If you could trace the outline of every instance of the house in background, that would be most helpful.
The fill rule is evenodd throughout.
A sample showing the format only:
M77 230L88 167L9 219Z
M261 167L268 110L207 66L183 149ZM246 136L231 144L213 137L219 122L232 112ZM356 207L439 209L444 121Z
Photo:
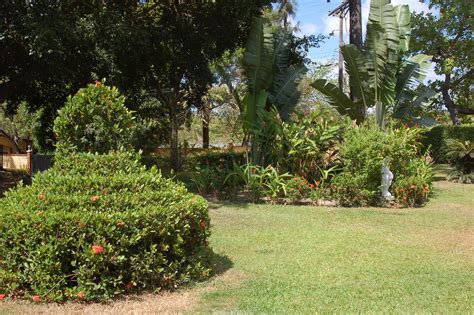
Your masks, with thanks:
M5 130L0 129L0 153L11 154L26 153L28 146L32 146L32 141L27 139L19 139L17 140L15 139L4 131Z

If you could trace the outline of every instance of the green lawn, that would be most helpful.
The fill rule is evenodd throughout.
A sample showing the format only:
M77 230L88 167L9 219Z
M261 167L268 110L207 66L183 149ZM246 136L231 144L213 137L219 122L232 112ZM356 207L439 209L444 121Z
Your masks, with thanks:
M376 312L399 312L474 313L474 186L439 182L434 197L426 207L414 209L344 209L288 206L252 205L214 205L211 214L213 225L211 243L216 252L227 257L233 266L226 272L234 275L231 281L216 282L216 288L203 293L198 311L223 311L279 313Z

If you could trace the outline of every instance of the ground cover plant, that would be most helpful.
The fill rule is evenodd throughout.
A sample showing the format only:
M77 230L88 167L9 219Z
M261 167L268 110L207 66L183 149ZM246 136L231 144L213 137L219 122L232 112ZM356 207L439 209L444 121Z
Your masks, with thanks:
M148 170L137 160L137 155L132 153L113 153L106 155L84 154L58 155L53 169L35 176L31 186L21 186L9 192L0 201L0 258L0 292L10 298L31 298L35 301L98 300L110 298L128 292L166 288L174 288L193 279L205 277L209 272L205 259L209 229L209 220L206 201L201 197L188 193L185 187L161 176L155 168Z

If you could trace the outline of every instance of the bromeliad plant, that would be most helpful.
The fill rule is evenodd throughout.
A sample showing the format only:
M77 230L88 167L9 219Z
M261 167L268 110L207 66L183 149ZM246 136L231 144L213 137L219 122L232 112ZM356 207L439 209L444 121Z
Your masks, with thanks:
M316 80L312 86L328 97L329 101L340 113L360 122L365 121L368 108L375 107L377 124L382 127L385 125L385 117L388 111L392 110L395 117L401 117L410 112L410 107L421 103L422 99L434 95L427 93L413 94L412 89L413 85L422 81L430 64L431 56L421 54L408 58L403 55L408 51L411 27L410 22L410 12L407 5L393 6L389 0L372 0L365 42L361 50L352 45L345 45L341 49L349 79L353 99L349 98L346 94L333 84L323 79Z
M262 18L255 18L249 37L243 59L243 65L247 79L248 91L243 101L243 127L251 143L251 163L258 165L264 165L266 152L265 147L270 141L267 129L272 129L276 119L268 116L278 116L284 120L288 120L292 111L296 105L300 96L297 86L308 69L302 64L291 64L290 59L289 34L282 32L277 32L267 20Z

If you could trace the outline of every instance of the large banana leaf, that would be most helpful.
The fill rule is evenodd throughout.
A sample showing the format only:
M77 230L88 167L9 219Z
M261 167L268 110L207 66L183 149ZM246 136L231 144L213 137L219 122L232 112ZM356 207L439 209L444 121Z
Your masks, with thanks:
M418 54L408 59L403 65L398 75L396 87L395 89L396 93L396 100L398 101L402 100L403 95L405 91L410 88L410 85L423 81L426 76L426 73L430 66L431 56L422 54Z
M292 111L297 104L300 94L298 87L300 81L307 71L307 68L303 65L298 66L289 66L284 73L277 73L274 78L272 89L269 96L270 103L275 106L283 120L288 120Z
M253 24L247 43L245 52L243 58L243 64L246 75L248 79L248 86L251 93L261 91L259 90L267 89L271 86L272 78L272 70L274 51L274 44L273 39L274 33L270 24L265 22L265 19L261 18L254 18ZM256 101L256 94L254 93L254 101Z
M322 79L318 79L311 84L311 86L318 90L327 97L330 104L342 115L348 115L352 119L362 122L364 118L359 110L360 104L354 102L336 86L326 80Z
M399 5L394 7L397 19L398 27L399 28L400 46L401 51L404 52L408 51L409 47L409 43L411 32L411 14L408 5Z
M368 87L368 71L362 53L353 44L347 45L341 47L341 51L345 62L345 68L349 76L349 81L353 95L361 101L361 105L367 108L373 105L373 94L372 96Z

